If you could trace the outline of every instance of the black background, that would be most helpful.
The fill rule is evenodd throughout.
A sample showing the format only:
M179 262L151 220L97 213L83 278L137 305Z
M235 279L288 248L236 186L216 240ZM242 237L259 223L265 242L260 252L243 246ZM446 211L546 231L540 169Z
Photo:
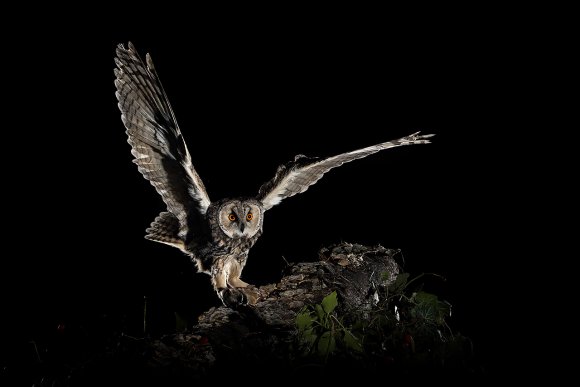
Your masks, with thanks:
M38 37L35 41L19 44L10 62L15 105L9 115L18 119L4 146L17 152L7 160L22 167L5 175L23 189L10 193L5 210L16 215L10 223L18 231L9 237L23 249L7 253L5 273L19 285L6 287L8 333L15 341L48 336L60 325L76 326L106 315L118 316L126 333L140 334L144 296L157 317L152 328L157 335L171 330L174 311L192 315L218 303L206 276L193 274L187 259L178 250L143 240L144 230L165 205L133 164L114 94L113 77L115 45L131 40L142 55L149 51L174 109L197 170L204 181L211 199L255 194L260 185L272 177L278 165L301 153L310 156L328 156L400 137L419 131L436 134L432 144L391 149L333 170L307 192L286 200L266 213L263 236L252 250L243 278L257 285L277 281L285 261L315 260L320 247L342 241L402 249L406 270L414 274L432 272L443 275L448 281L430 285L454 305L452 327L473 339L476 351L492 369L514 350L502 315L510 305L504 294L515 248L510 245L511 219L509 186L514 183L513 166L505 164L503 141L521 129L505 116L512 108L512 45L509 39L492 36L490 30L465 22L454 25L410 23L406 28L391 28L382 23L346 22L312 23L286 22L240 23L216 22L175 31L113 26L94 31L75 29Z

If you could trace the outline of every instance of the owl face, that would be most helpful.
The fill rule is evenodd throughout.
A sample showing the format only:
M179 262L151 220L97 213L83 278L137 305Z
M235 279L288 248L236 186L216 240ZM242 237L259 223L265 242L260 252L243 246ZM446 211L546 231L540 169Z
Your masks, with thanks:
M261 207L257 201L251 199L249 200L233 200L225 202L220 208L218 214L220 228L229 238L249 238L254 236L257 232L261 230L263 221L262 216L263 212Z

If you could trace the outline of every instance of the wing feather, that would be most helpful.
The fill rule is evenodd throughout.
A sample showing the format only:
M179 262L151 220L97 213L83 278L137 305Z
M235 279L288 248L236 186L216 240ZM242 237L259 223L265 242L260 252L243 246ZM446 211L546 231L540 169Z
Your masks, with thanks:
M168 211L176 217L183 229L192 220L187 217L193 213L204 214L211 203L203 183L192 165L191 157L184 140L167 97L158 77L149 54L146 55L146 65L130 42L127 49L122 45L117 46L115 62L117 67L114 72L115 76L116 95L121 112L132 154L139 171L155 188L167 206Z
M284 199L305 191L312 185L322 178L323 175L332 169L355 160L360 159L383 150L404 145L423 144L430 143L429 139L434 134L422 135L418 132L411 135L395 140L382 143L324 159L309 158L302 155L296 156L295 160L279 167L277 172L274 178L261 186L257 199L261 201L266 210L278 204Z

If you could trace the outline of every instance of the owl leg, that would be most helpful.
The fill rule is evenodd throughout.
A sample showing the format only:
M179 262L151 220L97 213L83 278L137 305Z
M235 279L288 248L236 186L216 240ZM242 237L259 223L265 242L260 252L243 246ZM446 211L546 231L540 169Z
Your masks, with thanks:
M248 302L248 298L246 294L235 288L228 287L228 282L227 280L228 276L226 272L215 267L211 271L211 276L212 284L217 293L218 296L224 305L233 309L240 305L246 305Z
M241 266L238 264L235 265L231 265L229 275L229 277L227 281L230 286L237 288L245 288L250 285L249 284L241 280L240 278L242 270Z
M238 277L230 277L228 281L228 284L236 288L245 288L249 286L251 286L250 285L242 280Z
M246 300L246 304L252 305L256 304L258 300L260 295L258 291L254 286L245 284L249 286L242 288L236 288L239 292L243 293Z
M255 288L251 285L243 281L238 277L230 277L228 281L228 285L234 286L235 290L236 290L244 294L247 304L256 304L259 297L259 294Z
M212 268L211 275L210 273L211 277L212 284L217 291L228 288L227 287L227 278L224 271L222 270L213 270Z
M244 294L246 298L246 302L249 304L256 304L259 297L259 294L255 288L251 285L240 279L240 277L243 267L239 263L231 266L230 265L230 269L228 281L228 285L235 288L239 288L237 290Z
M241 292L245 296L247 304L254 304L258 301L259 295L258 291L254 287L254 286L247 283L243 281L239 278L239 274L232 276L228 279L228 285L235 287L237 291Z

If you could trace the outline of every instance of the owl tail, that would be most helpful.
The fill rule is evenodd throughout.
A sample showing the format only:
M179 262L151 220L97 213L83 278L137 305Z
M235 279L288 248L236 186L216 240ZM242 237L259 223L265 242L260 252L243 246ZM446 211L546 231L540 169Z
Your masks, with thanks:
M146 239L162 243L184 250L185 247L183 241L178 236L179 230L180 228L178 219L170 212L163 212L155 218L150 227L146 229Z

